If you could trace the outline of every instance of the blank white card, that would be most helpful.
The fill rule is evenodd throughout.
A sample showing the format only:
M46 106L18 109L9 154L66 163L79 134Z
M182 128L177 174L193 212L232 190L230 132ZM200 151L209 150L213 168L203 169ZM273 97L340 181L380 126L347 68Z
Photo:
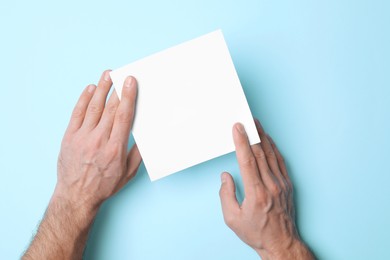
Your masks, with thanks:
M237 122L241 122L245 126L251 145L260 142L252 116L222 33L220 29L219 30L178 45L142 59L111 72L111 77L117 92L120 98L123 84L126 77L130 75L134 76L138 82L138 94L135 119L132 131L150 178L153 181L189 167L233 151L232 126Z

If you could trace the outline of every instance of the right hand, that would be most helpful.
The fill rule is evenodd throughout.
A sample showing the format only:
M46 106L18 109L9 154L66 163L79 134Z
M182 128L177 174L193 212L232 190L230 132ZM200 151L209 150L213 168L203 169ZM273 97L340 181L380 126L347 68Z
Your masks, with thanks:
M242 124L238 123L233 126L233 137L236 149L236 154L245 190L245 198L240 206L237 200L235 192L235 185L232 176L224 171L221 176L222 185L220 191L220 196L225 223L246 243L254 249L264 259L314 259L314 257L300 239L295 223L295 217L293 199L293 189L283 158L271 138L266 135L259 121L255 120L261 143L250 146L246 132Z

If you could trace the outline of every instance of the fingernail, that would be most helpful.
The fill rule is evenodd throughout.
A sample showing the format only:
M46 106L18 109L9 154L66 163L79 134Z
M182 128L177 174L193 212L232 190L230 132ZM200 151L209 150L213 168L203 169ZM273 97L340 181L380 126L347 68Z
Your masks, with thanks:
M226 182L227 178L226 174L227 175L225 172L221 174L221 182L224 183Z
M106 81L110 81L110 71L106 71L104 74L104 80Z
M90 93L93 93L95 91L96 87L96 86L92 84L87 87L87 91Z
M128 88L132 87L134 79L133 81L133 77L130 76L126 78L124 85L124 87Z
M241 123L237 123L236 125L236 129L240 132L238 133L245 134L246 133L244 127Z

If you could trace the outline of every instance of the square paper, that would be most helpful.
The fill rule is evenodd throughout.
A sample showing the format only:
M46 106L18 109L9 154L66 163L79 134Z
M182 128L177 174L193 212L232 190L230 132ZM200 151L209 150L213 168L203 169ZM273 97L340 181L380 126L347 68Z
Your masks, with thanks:
M133 132L134 137L151 180L155 180L216 157L234 151L234 145L232 137L232 126L237 122L241 122L245 127L251 144L259 143L259 139L253 119L221 30L218 30L137 61L111 72L111 77L119 97L126 77L130 75L134 76L138 82L138 94Z

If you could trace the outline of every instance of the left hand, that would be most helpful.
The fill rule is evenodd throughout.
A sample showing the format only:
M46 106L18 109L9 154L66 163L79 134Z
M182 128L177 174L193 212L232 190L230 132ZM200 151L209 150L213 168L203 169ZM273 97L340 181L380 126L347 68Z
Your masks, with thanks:
M137 93L137 86L135 78L129 76L125 81L122 92L121 102L114 90L106 104L107 97L112 85L109 71L105 71L101 77L98 86L90 85L83 91L73 111L70 122L63 139L58 161L58 178L54 196L64 198L72 204L93 207L97 207L105 200L121 189L136 173L142 159L136 144L131 148L130 152L127 152L129 133L132 127Z

